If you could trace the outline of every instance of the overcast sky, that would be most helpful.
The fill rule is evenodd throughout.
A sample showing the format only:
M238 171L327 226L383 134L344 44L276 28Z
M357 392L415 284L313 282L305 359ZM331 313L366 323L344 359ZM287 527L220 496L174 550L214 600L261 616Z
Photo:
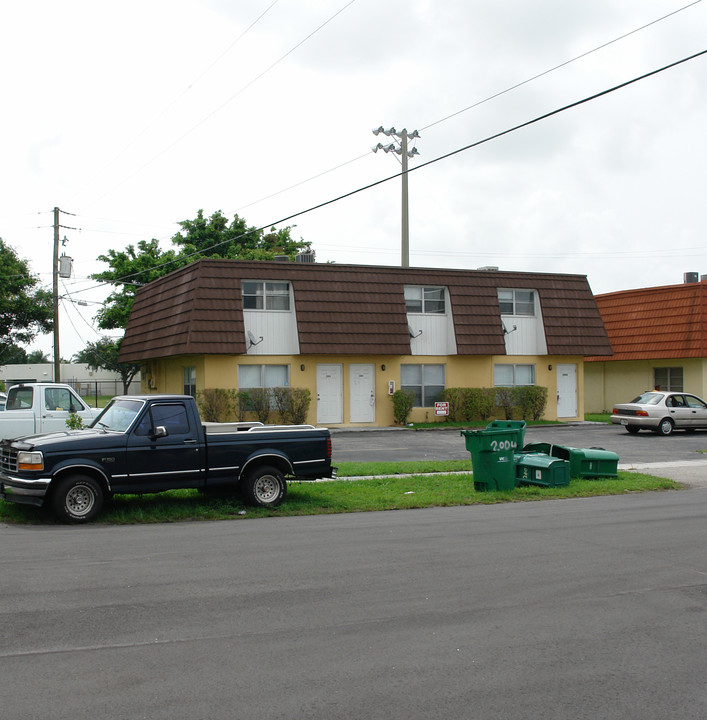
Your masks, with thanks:
M682 0L274 0L125 0L119 4L89 0L0 0L0 60L2 71L0 236L27 259L46 287L51 287L53 207L58 206L75 274L62 283L61 354L67 358L100 335L92 319L107 291L86 277L108 266L96 261L98 254L156 237L167 250L178 221L221 210L231 218L236 212L253 225L265 226L401 171L397 155L371 152L377 126L420 131L409 177L410 265L419 267L466 268L494 265L503 270L586 274L595 293L682 282L684 271L707 272L704 173L707 145L707 56L702 56L615 92L421 168L422 164L707 49L707 2ZM401 180L395 179L291 220L293 235L311 242L319 262L400 265ZM52 354L51 336L30 345Z

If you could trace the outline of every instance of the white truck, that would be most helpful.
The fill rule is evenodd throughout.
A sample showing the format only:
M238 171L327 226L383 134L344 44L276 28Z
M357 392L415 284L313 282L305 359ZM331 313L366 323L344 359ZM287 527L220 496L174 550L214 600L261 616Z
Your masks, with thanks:
M11 386L7 392L5 410L0 413L0 439L6 439L49 432L67 430L67 420L72 413L80 416L84 424L88 425L99 413L100 409L91 409L69 385L54 383L28 383Z

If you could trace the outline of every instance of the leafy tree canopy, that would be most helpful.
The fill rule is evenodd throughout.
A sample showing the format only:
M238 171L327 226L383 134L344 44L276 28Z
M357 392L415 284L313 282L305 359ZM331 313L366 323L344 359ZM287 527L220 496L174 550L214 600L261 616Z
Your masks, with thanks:
M140 369L140 363L119 363L118 358L122 338L118 339L104 337L97 341L87 344L85 348L74 355L74 362L83 363L93 370L106 369L119 373L123 384L123 392L127 394L130 383Z
M0 365L21 364L27 364L27 352L21 347L11 343L0 342Z
M19 343L29 343L37 334L51 332L53 328L53 301L51 292L41 288L37 277L33 276L30 272L27 260L19 258L15 251L0 238L0 266L3 270L0 274L0 335L3 347L9 347Z
M150 241L140 241L136 246L130 245L123 251L109 250L108 255L99 255L97 259L108 264L111 269L91 275L92 279L103 281L111 284L115 287L96 316L100 329L108 329L125 328L135 294L141 286L187 264L187 260L172 250L164 252L160 249L158 241L154 239Z
M90 276L95 279L113 284L115 288L97 316L98 326L103 329L117 329L126 327L135 294L138 288L147 283L202 258L257 260L269 260L278 255L287 255L292 259L301 252L310 249L311 243L291 238L291 226L277 230L273 226L268 233L258 228L248 226L245 220L236 214L231 222L219 210L208 217L199 209L196 219L178 222L181 230L172 237L172 243L179 249L162 251L157 240L141 241L136 246L130 245L123 251L110 250L107 255L101 255L97 259L108 264L110 269Z

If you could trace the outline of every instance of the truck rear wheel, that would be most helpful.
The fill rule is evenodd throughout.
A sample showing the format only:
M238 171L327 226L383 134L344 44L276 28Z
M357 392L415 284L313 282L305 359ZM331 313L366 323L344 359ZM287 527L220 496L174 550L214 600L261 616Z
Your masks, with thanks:
M246 503L253 506L266 507L276 507L285 499L287 487L284 477L280 471L273 467L267 466L261 466L247 473L244 479L243 495Z
M104 493L98 482L89 476L81 475L75 475L62 480L53 492L51 499L51 507L56 518L64 522L75 523L86 523L96 518L102 508L104 500Z

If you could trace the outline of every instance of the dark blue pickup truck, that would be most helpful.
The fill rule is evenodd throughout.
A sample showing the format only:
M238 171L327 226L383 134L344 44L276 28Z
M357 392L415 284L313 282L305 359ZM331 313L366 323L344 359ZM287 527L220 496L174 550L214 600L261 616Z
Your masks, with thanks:
M106 498L117 493L153 493L180 488L240 490L245 502L251 505L273 507L281 503L286 493L286 476L302 480L335 477L336 469L331 466L331 438L328 429L309 426L271 426L258 423L202 423L193 397L174 395L147 395L115 397L88 428L28 436L3 441L0 447L0 497L7 501L38 506L49 505L56 516L65 522L84 523L97 517Z

